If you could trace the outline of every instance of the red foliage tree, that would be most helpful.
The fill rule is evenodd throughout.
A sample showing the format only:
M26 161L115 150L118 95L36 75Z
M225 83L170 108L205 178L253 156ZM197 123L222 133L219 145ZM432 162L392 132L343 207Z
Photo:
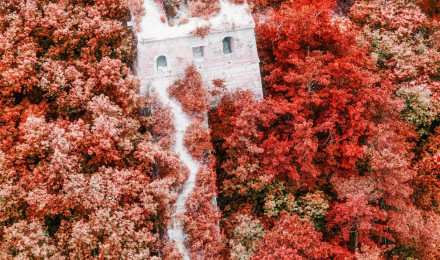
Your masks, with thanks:
M439 17L440 13L440 1L436 0L419 0L419 4L424 13L425 13L428 15L437 19Z
M176 98L182 105L183 111L191 115L196 116L203 117L205 112L208 111L210 103L209 96L209 92L204 88L202 80L200 73L196 70L194 66L191 66L186 69L184 78L177 81L169 88L170 96Z
M273 169L265 169L266 176L278 175L288 177L293 180L301 180L303 186L313 186L319 175L357 176L358 161L367 159L374 151L373 146L385 130L394 138L392 133L404 125L398 123L396 108L402 107L401 101L392 99L393 85L386 82L382 83L373 75L374 69L372 62L366 58L366 48L360 48L355 40L355 34L336 22L330 21L331 3L300 2L282 7L280 14L274 14L259 30L263 68L267 73L266 77L268 93L272 93L273 99L269 99L261 104L253 104L245 98L241 101L235 101L232 109L220 107L218 111L219 116L230 111L230 119L221 120L219 130L213 129L214 134L227 137L225 147L232 147L246 141L245 148L252 149L251 143L256 145L252 152L262 156L259 164Z
M191 32L192 35L199 37L203 39L210 33L210 29L211 29L209 25L204 25L206 26L201 26L197 27L192 31Z
M386 82L381 82L373 73L374 69L372 61L366 57L366 49L356 43L356 30L348 24L343 24L337 21L331 21L331 10L333 6L331 1L317 3L313 1L301 1L294 4L285 6L259 29L263 70L269 72L265 79L268 85L268 92L278 99L282 98L302 109L301 115L313 125L313 134L320 137L317 141L322 147L316 159L321 158L319 162L322 174L334 172L340 175L349 176L355 174L356 163L358 159L365 158L369 132L371 128L380 123L381 118L390 117L397 118L396 108L402 107L402 103L398 100L392 100L392 92L394 87Z
M349 252L338 246L335 246L321 241L322 234L314 230L313 226L310 222L302 220L297 215L291 215L285 214L273 225L275 225L271 230L264 234L263 241L259 251L251 258L254 259L323 259L349 259L354 257Z
M164 238L170 205L176 197L174 191L186 178L187 172L181 165L176 155L169 151L170 141L156 142L155 136L169 137L166 128L159 134L157 128L170 126L167 121L164 125L159 116L140 116L139 111L153 103L137 95L140 83L128 68L135 56L135 41L133 33L125 24L130 15L126 1L61 1L57 3L40 0L24 1L1 1L0 6L0 110L0 202L0 258L47 259L74 258L120 258L141 259L157 257L173 250L159 251L172 246ZM167 115L166 111L158 110L159 115Z
M140 31L141 30L140 25L142 18L145 14L145 10L143 4L143 0L128 0L128 6L133 17L135 29L136 31Z
M288 2L285 0L249 0L247 1L250 7L255 11L265 11L265 9L274 8L279 8L280 6L283 2ZM244 0L230 0L235 3L240 4L244 2Z
M332 16L335 3L331 1L302 0L284 4L257 28L258 43L268 98L259 103L239 94L232 101L226 100L211 117L212 133L219 159L218 174L224 212L228 216L249 203L257 216L267 216L262 219L270 225L278 215L269 216L264 211L266 207L293 212L291 199L313 189L321 189L332 197L334 209L328 222L353 226L353 219L362 219L362 228L354 231L355 235L362 238L358 242L343 245L354 252L360 246L360 254L377 255L377 249L383 250L390 242L390 234L384 231L388 228L385 211L395 208L404 211L410 201L411 190L410 183L415 173L410 167L411 156L407 139L412 133L404 122L400 121L399 113L404 107L403 100L394 97L396 86L380 77L375 63L369 56L368 42L362 40L356 26L346 19L336 19ZM357 207L351 207L343 201L350 201L359 194L365 194L364 213L358 216ZM327 231L328 236L344 237L345 230ZM272 190L279 182L285 187L275 194ZM345 183L353 183L358 190ZM324 230L331 226L324 223ZM338 210L344 207L348 210Z
M439 85L438 80L439 73L438 22L430 19L426 15L436 17L436 1L399 1L357 1L352 10L350 18L362 27L362 36L371 43L371 55L380 69L380 76L392 81L398 88L396 92L405 99L406 106L401 114L403 119L412 124L419 134L413 137L415 158L412 163L419 172L412 183L415 192L411 198L415 204L407 203L405 207L399 206L399 211L389 211L393 236L398 239L397 246L392 253L397 255L427 258L437 258L438 250L433 249L437 243L435 237L430 245L424 244L424 234L435 231L427 230L426 222L437 223L439 216L437 211L439 188L439 182L436 177L438 170L437 160L438 154L438 113L439 109L438 96ZM384 166L386 161L396 164L401 162L389 154L387 159L380 163ZM394 181L385 181L386 186L398 188ZM436 229L433 224L430 228ZM421 208L427 212L420 211Z
M188 4L188 10L193 17L208 16L215 16L220 10L220 4L219 0L187 0Z
M353 240L354 248L358 248L360 243L364 247L360 251L367 251L377 246L372 239L374 236L381 237L394 241L391 235L387 234L387 227L379 222L385 221L386 213L377 206L373 206L369 205L365 195L350 195L345 202L340 203L336 202L333 206L332 210L328 213L328 217L330 220L328 227L331 228L336 228L341 230L339 237L340 241L347 243Z
M191 154L197 161L201 161L202 159L206 159L207 154L213 149L212 147L209 130L208 126L203 121L199 120L194 120L194 122L188 127L184 138L184 142L185 146Z
M207 166L202 166L197 175L196 182L196 186L192 192L186 204L187 211L185 214L186 220L184 224L184 229L188 236L188 242L192 257L195 259L218 259L222 257L225 244L223 242L223 237L220 231L219 223L221 217L221 213L215 202L217 194L215 184L216 181L214 172Z

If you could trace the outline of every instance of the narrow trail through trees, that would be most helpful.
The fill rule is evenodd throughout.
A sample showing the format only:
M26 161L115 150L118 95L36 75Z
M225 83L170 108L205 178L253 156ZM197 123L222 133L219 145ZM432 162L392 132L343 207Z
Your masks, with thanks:
M181 193L179 194L175 204L175 210L172 214L172 225L168 230L169 239L175 242L178 249L184 256L184 260L189 260L190 258L188 251L184 244L185 236L183 229L182 222L180 218L185 213L185 205L188 197L195 187L195 182L197 173L200 167L200 163L195 160L189 153L184 145L184 137L187 127L191 124L191 120L183 111L180 103L177 101L170 98L168 92L168 88L172 83L172 81L166 78L155 80L152 84L152 91L154 91L164 106L170 106L173 116L173 122L175 129L175 145L174 149L182 162L189 170L190 174L183 186Z

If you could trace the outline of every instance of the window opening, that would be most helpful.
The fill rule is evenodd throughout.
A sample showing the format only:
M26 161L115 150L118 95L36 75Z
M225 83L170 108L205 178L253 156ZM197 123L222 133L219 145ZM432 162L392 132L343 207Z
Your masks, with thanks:
M204 56L204 46L200 46L198 47L193 47L193 57L196 58L203 58Z
M228 54L232 53L232 37L227 37L223 39L223 52L224 54Z
M159 56L157 59L157 70L160 71L166 71L167 69L167 60L165 56Z

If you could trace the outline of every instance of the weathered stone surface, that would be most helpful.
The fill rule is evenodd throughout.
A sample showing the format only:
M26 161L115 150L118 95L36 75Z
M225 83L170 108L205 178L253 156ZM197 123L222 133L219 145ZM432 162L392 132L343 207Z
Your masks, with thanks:
M224 79L227 87L227 92L233 92L239 89L252 91L257 99L263 96L258 56L254 31L255 24L251 22L232 28L225 23L223 30L217 26L211 33L203 38L194 36L190 34L170 36L166 39L145 37L146 32L138 35L138 55L134 67L135 72L141 79L141 93L148 93L150 88L151 82L155 79L167 77L173 80L183 77L185 69L190 65L194 65L199 71L204 79L205 85L209 90L214 90L212 80L217 79ZM232 53L224 53L224 40L227 36L232 38L231 44ZM213 106L217 104L221 96L216 96L212 101ZM164 65L163 59L158 57L166 56L166 67L158 66L158 58L159 58L159 65ZM198 47L203 47L203 57L200 57L200 49L192 50ZM252 21L251 14L242 12L251 17L247 17Z

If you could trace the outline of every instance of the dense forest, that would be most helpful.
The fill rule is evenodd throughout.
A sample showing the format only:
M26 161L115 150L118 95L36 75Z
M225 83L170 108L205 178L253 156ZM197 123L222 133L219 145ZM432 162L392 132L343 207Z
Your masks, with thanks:
M195 186L186 203L186 213L180 217L186 234L186 245L193 259L440 259L440 0L247 0L257 25L255 31L265 95L261 100L255 100L250 93L242 91L225 95L218 106L211 108L208 101L212 94L203 87L200 73L192 67L170 87L170 96L179 101L193 122L187 129L183 140L188 152L201 163ZM182 255L167 235L176 198L189 173L174 150L174 129L171 112L155 95L139 95L140 82L131 70L136 54L135 31L144 12L141 0L0 0L0 185L0 259L182 259ZM210 17L218 12L218 0L158 0L171 18L180 4L187 5L193 16ZM135 21L134 29L126 25L132 14ZM214 84L220 89L226 88L219 78ZM245 0L228 0L241 5Z

